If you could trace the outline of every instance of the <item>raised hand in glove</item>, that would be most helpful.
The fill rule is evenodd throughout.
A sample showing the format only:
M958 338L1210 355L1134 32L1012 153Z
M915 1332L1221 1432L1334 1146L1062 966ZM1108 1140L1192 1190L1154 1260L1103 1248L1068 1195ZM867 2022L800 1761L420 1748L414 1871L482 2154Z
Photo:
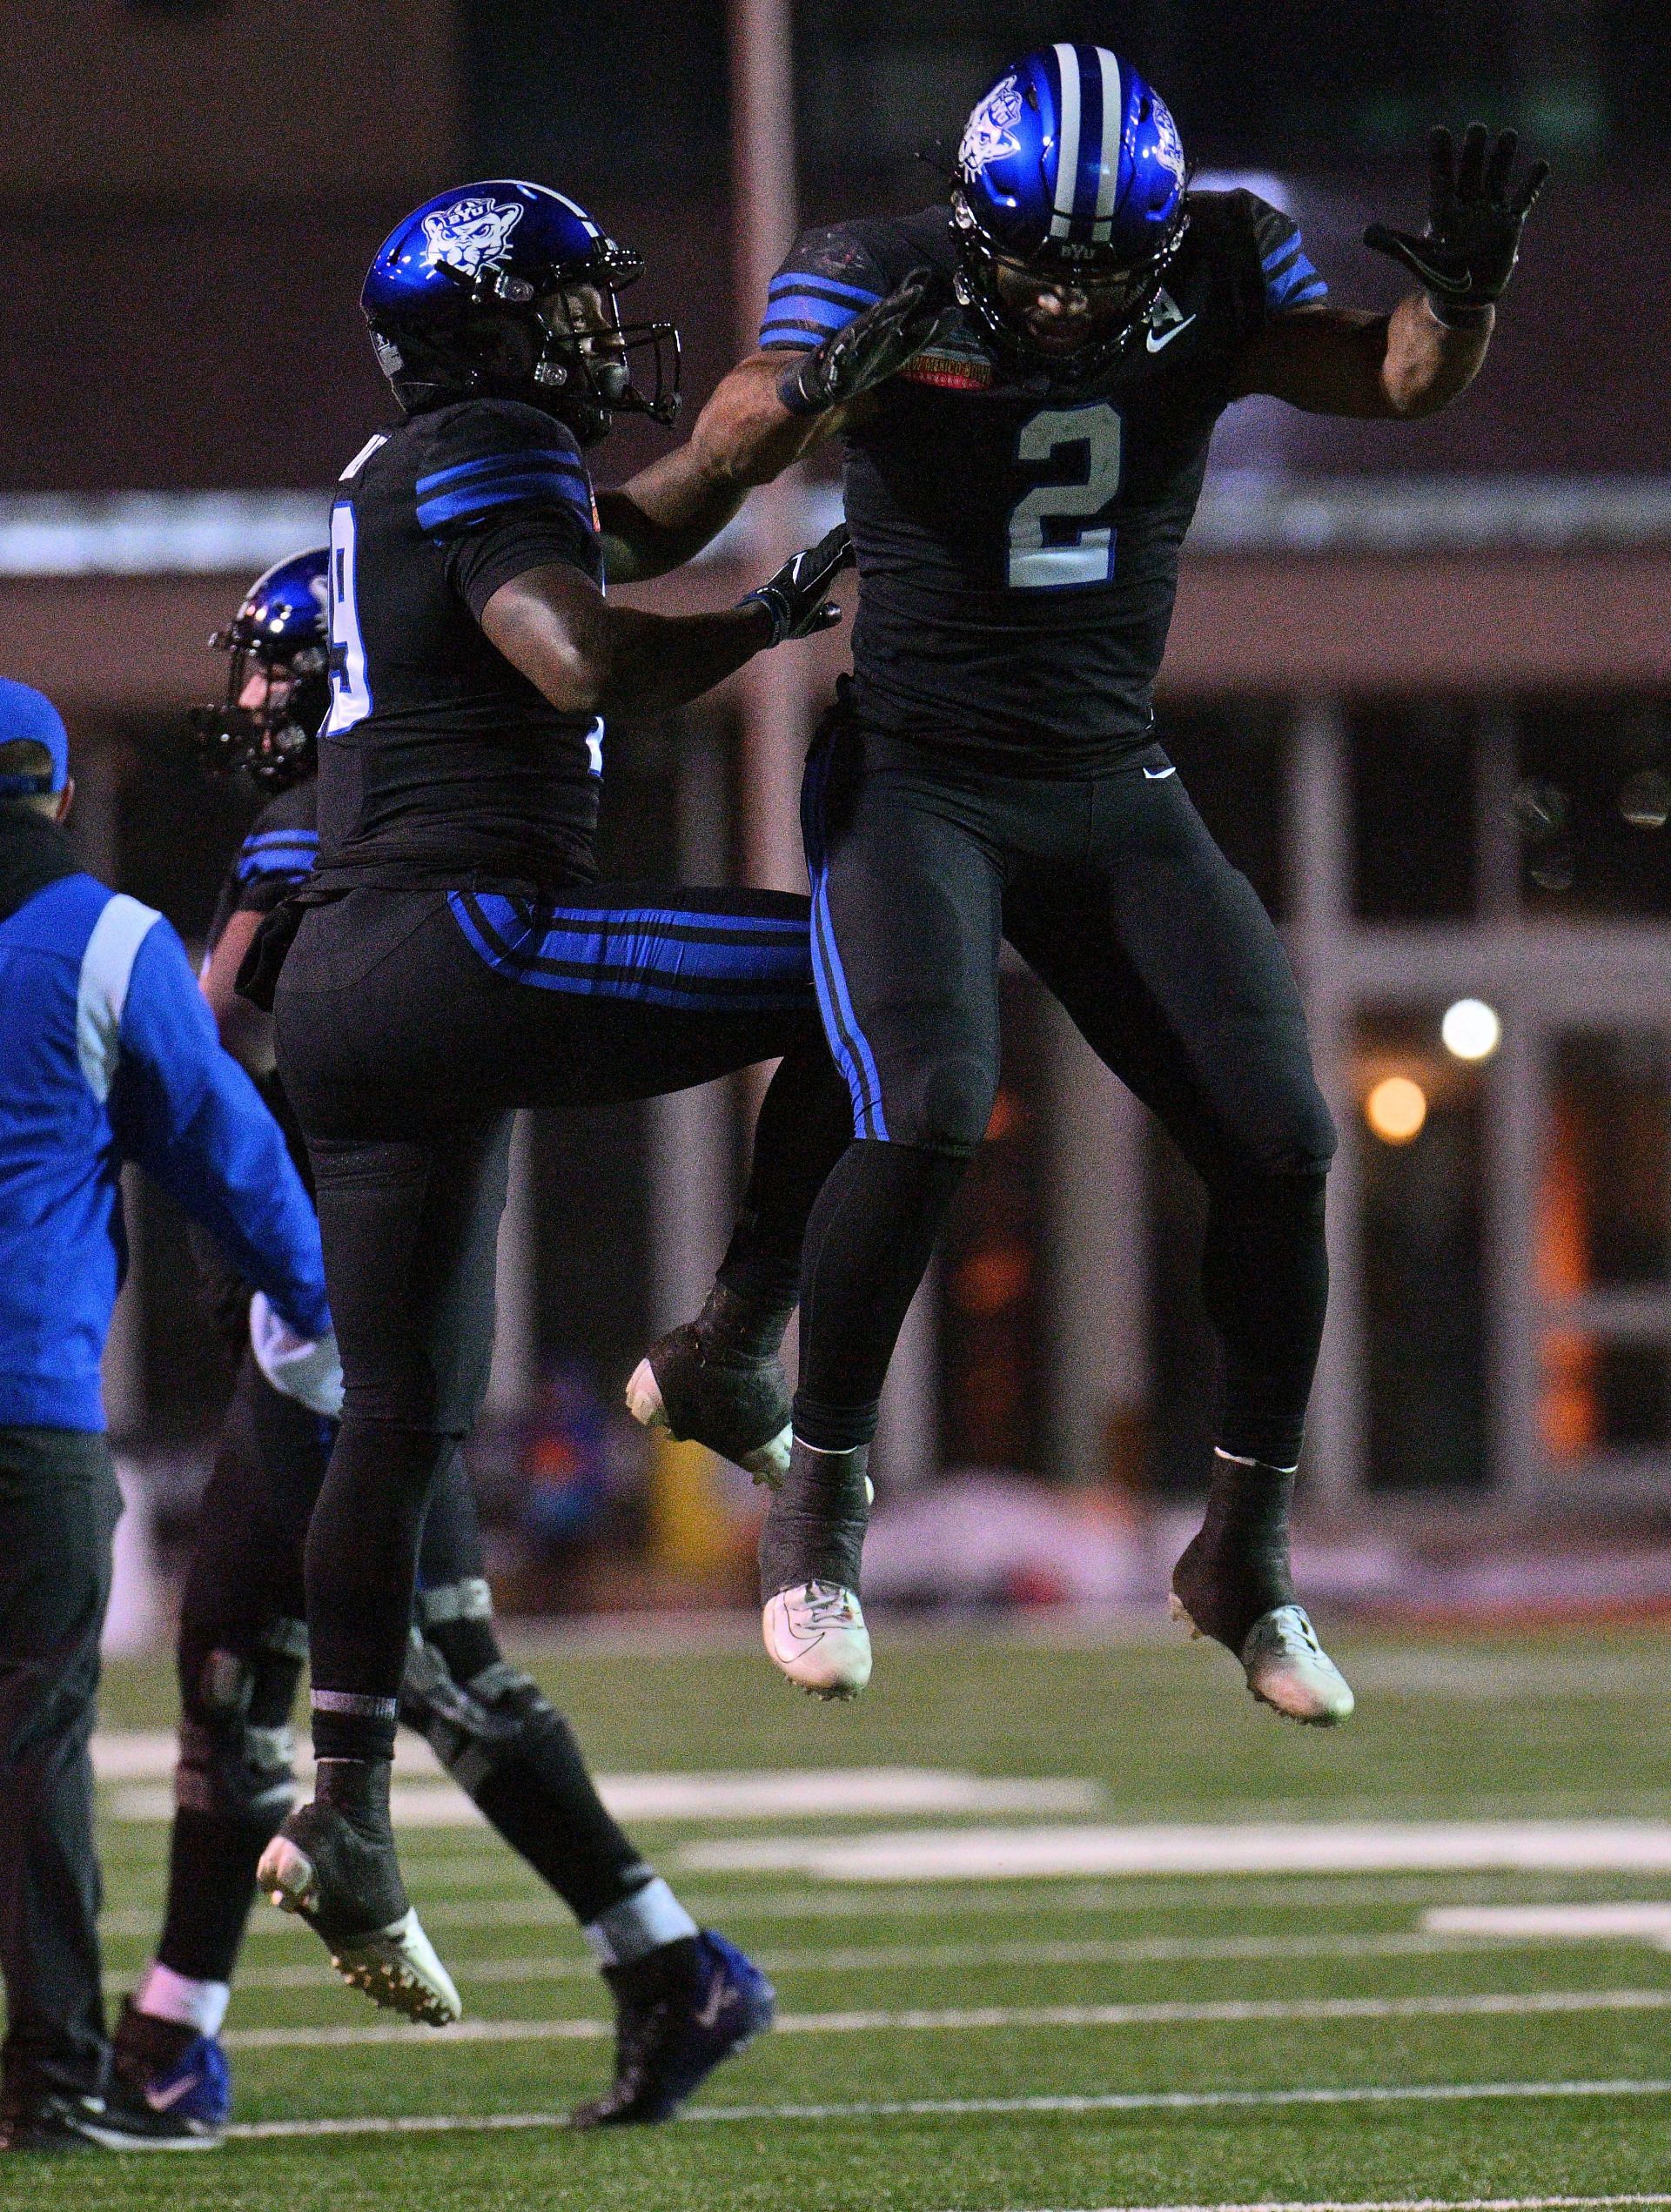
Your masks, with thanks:
M1551 172L1547 161L1533 161L1517 190L1509 190L1519 141L1514 131L1501 131L1493 148L1486 125L1477 122L1467 126L1459 157L1450 131L1441 126L1432 131L1428 142L1430 171L1428 228L1419 236L1372 222L1363 234L1366 245L1403 264L1426 289L1438 319L1460 328L1478 324L1505 290L1516 264L1522 226Z
M846 522L837 525L814 546L797 553L784 563L767 582L744 596L739 606L762 605L771 618L773 631L770 644L775 647L789 639L805 638L840 622L842 610L827 597L836 577L856 560Z
M890 377L923 348L953 304L946 281L929 267L922 266L909 271L898 286L798 360L778 381L777 394L783 406L797 416L825 413Z

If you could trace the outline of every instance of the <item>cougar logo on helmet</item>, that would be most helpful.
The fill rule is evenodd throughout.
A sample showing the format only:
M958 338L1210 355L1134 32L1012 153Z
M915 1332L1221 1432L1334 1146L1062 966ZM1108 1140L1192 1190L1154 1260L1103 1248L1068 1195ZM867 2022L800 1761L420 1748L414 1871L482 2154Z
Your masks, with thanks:
M1022 114L1023 99L1014 75L999 81L971 113L959 148L959 164L965 172L978 173L992 162L1019 153L1021 147L1011 129Z
M505 258L510 233L523 215L520 205L469 196L423 218L430 265L443 264L468 276Z
M1156 160L1168 170L1180 185L1184 182L1185 161L1180 137L1171 111L1157 101L1154 112L1156 133Z

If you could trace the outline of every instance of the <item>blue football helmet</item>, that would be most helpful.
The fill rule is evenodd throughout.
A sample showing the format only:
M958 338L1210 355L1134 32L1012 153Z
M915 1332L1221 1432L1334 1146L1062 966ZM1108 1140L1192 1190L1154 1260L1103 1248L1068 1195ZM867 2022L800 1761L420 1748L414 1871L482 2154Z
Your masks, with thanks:
M587 211L560 191L520 180L489 180L439 194L407 216L384 241L373 260L360 296L379 363L408 413L473 395L513 398L535 405L568 426L583 445L604 436L616 411L635 412L670 423L679 405L680 336L672 322L621 323L616 294L641 273L641 257L608 238ZM654 386L647 393L634 384L629 354L646 348L654 359Z
M202 764L212 774L242 772L265 789L279 791L299 781L317 767L317 736L330 704L328 599L329 550L320 547L286 558L265 572L249 588L230 625L211 635L210 645L231 654L225 701L191 709L189 721ZM245 706L242 700L252 677L263 680L259 703Z
M1019 265L1031 276L1064 283L1087 278L1110 297L1111 312L1094 342L1066 360L1051 356L1051 369L1075 374L1105 364L1146 316L1187 226L1186 166L1178 132L1168 108L1136 70L1105 47L1063 43L1028 54L1004 71L972 110L960 144L952 202L959 246L958 297L1003 352L1039 359L1022 326L1003 305L995 281L996 264Z

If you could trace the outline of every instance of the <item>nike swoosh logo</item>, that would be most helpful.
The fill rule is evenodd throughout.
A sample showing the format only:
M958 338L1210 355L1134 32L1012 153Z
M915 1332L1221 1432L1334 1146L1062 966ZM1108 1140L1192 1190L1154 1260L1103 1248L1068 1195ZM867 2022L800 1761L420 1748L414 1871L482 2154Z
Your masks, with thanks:
M1191 314L1159 332L1151 327L1146 333L1146 348L1151 354L1158 353L1198 319L1197 314Z
M822 1639L823 1630L818 1627L809 1633L802 1633L780 1616L774 1620L773 1628L775 1648L780 1657L793 1659Z
M1170 765L1161 769L1153 769L1145 766L1142 772L1145 780L1153 781L1164 780L1176 774L1175 766Z
M198 2086L202 2078L194 2073L161 2090L148 2088L144 2093L147 2104L157 2113L165 2113Z

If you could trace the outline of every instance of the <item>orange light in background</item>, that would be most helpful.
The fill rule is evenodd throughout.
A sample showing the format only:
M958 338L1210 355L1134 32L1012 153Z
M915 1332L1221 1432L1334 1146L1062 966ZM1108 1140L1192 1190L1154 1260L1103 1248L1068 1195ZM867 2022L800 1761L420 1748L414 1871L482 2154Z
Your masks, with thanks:
M1389 1144L1400 1145L1412 1142L1420 1132L1427 1118L1428 1104L1426 1095L1417 1083L1406 1076L1392 1076L1378 1082L1366 1095L1363 1109L1368 1127L1378 1138Z
M1538 1190L1533 1222L1534 1277L1542 1297L1553 1305L1582 1296L1593 1287L1588 1234L1590 1203L1572 1110L1559 1100L1553 1108L1547 1150ZM1601 1438L1601 1414L1598 1380L1598 1344L1593 1332L1552 1326L1543 1333L1539 1420L1546 1446L1557 1459L1574 1459L1594 1450Z

